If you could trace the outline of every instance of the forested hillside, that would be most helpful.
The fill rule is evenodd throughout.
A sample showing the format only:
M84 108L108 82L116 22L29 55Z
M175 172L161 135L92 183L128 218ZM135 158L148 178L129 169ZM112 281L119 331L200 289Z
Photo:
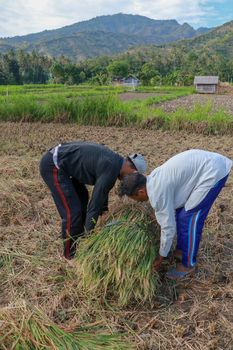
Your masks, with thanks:
M58 58L49 58L46 54L42 55L37 52L28 53L22 50L16 52L12 51L5 54L0 55L0 84L48 83L49 82L58 83L77 84L81 83L110 84L113 79L119 79L129 75L133 75L141 80L142 85L159 85L163 84L174 85L189 85L193 83L193 79L195 75L218 75L222 81L233 82L233 21L214 29L210 32L191 39L177 41L176 43L162 45L158 46L152 45L142 45L135 48L131 48L121 53L114 55L103 55L91 59L87 59L83 56L82 60L76 63L63 55ZM94 41L93 33L88 33L90 40L88 46L83 48L87 54ZM112 44L116 45L113 39L124 34L113 34ZM69 49L69 41L66 42L67 50ZM108 40L106 36L103 45ZM102 32L103 36L108 34Z
M191 38L209 30L205 27L198 30L193 29L189 24L185 23L181 25L175 20L156 20L137 15L115 14L117 15L102 16L54 30L46 30L42 32L23 36L17 36L12 38L0 39L0 53L5 53L11 50L22 49L27 52L31 52L34 50L41 54L45 54L51 57L57 57L64 55L75 61L79 61L83 59L107 54L109 55L119 53L133 47L141 45L157 44L162 44L175 41L180 39Z

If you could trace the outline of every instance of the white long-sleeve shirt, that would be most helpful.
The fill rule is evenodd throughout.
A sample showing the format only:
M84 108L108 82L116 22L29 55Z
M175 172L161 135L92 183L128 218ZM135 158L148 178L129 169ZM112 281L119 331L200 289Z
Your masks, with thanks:
M147 178L147 191L150 202L155 211L156 218L161 227L160 255L166 257L170 250L173 239L176 233L176 225L175 210L182 207L186 210L190 210L196 207L205 197L211 188L220 180L226 176L230 172L232 165L232 161L226 157L216 153L195 149L180 153L171 158L161 166L155 169Z

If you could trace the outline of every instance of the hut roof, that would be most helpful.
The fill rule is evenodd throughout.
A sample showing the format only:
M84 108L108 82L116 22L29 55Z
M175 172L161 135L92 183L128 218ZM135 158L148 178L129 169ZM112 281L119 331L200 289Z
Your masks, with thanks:
M218 84L219 82L219 77L217 76L195 76L194 83L195 84Z

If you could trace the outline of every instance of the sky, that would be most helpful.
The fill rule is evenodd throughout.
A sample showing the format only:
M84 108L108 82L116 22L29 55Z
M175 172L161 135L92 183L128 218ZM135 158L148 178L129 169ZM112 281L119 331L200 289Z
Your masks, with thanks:
M115 14L119 12L129 14L136 14L155 19L176 19L180 24L187 22L195 28L202 27L215 27L233 19L233 0L126 0L49 0L0 0L0 37L9 37L39 32L48 29L54 29L92 18L98 16Z

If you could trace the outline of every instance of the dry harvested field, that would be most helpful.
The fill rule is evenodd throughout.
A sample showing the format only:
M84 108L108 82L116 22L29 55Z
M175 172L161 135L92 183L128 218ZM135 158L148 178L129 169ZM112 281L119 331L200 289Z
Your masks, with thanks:
M161 285L154 299L153 305L143 305L133 304L124 309L114 308L114 303L106 304L87 299L85 295L77 289L74 264L63 259L60 238L59 219L49 192L40 179L38 168L39 159L46 150L59 142L77 139L94 141L105 144L123 155L135 151L143 153L149 161L149 171L159 165L177 152L192 148L200 148L219 152L233 159L233 138L229 136L207 136L182 133L174 133L128 128L116 128L84 127L75 125L53 124L1 123L0 128L0 242L0 309L17 305L35 305L60 326L71 330L81 325L90 324L107 328L109 331L120 332L130 341L135 349L162 350L233 350L233 173L212 210L205 228L204 237L200 247L198 274L190 280L178 285L165 279L164 274L169 266L166 262L161 273ZM116 196L112 190L111 204L113 207Z
M204 105L208 103L212 103L213 110L218 111L216 110L222 109L228 113L233 114L233 94L215 95L207 94L201 95L203 94L191 94L193 95L186 96L159 104L164 110L166 112L173 112L177 110L177 108L183 108L187 110L192 110L195 105L199 104ZM157 104L156 107L158 106Z
M119 94L120 99L123 101L127 101L135 99L139 100L143 100L148 98L150 97L161 96L161 94L150 92L152 93L146 92L147 93L137 92L125 92L127 93L123 93Z

